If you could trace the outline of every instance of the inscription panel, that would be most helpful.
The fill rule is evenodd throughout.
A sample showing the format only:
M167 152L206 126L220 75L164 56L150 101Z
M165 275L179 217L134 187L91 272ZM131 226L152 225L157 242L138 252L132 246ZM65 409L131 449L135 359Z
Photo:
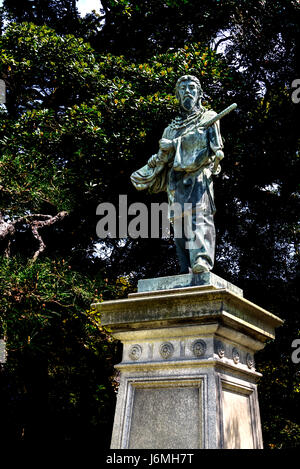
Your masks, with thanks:
M254 449L254 444L252 422L251 416L250 397L249 393L242 393L232 388L228 388L224 387L222 391L223 411L223 427L224 449Z
M173 385L169 387L165 386L152 388L146 387L138 387L134 389L133 404L133 410L131 418L129 444L129 448L134 449L176 449L180 448L193 449L200 448L201 434L201 399L199 386L187 386L177 387Z

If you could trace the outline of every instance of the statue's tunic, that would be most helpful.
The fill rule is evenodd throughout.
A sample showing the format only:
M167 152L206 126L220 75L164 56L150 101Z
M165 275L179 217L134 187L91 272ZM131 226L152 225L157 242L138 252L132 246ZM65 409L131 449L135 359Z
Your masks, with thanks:
M181 235L183 218L179 221L171 210L169 214L174 227L174 237L178 256L182 272L187 272L189 265L193 266L196 261L204 265L204 270L211 270L214 260L215 232L213 217L215 210L212 175L219 171L213 171L215 153L223 148L218 121L208 128L204 127L205 123L217 114L212 111L199 111L184 119L178 117L166 128L162 137L173 141L173 149L169 151L160 151L153 157L156 163L156 168L151 168L147 165L132 175L131 180L137 189L143 189L148 188L154 192L167 191L170 209L175 202L181 206L182 214L189 203L193 212L184 217L184 234Z

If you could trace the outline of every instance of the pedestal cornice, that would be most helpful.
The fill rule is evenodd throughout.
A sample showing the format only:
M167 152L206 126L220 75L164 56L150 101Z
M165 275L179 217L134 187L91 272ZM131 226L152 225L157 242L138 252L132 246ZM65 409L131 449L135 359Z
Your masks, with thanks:
M282 320L266 310L226 289L210 290L203 287L187 287L174 292L170 290L150 292L139 294L135 294L127 299L108 301L92 305L101 315L101 324L108 327L113 332L117 332L149 328L154 329L168 327L177 327L185 325L218 322L250 336L263 342L269 339L275 339L275 328L283 324Z

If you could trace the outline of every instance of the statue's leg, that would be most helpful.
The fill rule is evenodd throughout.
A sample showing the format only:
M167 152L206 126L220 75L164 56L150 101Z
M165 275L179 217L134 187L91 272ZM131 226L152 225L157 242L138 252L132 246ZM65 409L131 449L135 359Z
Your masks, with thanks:
M214 264L215 248L215 228L212 214L197 213L193 213L188 224L187 234L188 240L190 262L194 274L212 270Z
M184 224L183 218L180 218L173 222L174 240L176 248L176 252L180 267L180 274L184 274L189 273L190 260L189 256L189 252L186 246L186 239L184 235L184 227L183 222Z

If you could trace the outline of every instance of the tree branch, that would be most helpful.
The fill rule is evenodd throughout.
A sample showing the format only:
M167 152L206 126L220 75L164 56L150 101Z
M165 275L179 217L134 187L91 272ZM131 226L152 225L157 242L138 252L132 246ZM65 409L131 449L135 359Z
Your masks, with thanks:
M231 36L225 36L218 40L214 45L214 51L217 51L217 49L222 42L225 42L229 40L233 39L234 36L230 35Z
M34 253L32 260L35 261L40 254L45 250L46 246L39 232L40 229L52 225L66 217L69 213L65 211L61 211L55 216L50 215L38 214L27 215L10 222L7 222L4 220L2 212L0 212L0 240L5 241L7 240L7 246L4 253L5 257L10 257L10 247L12 238L16 232L16 227L21 224L25 224L29 225L33 236L37 241L39 245L38 249Z

